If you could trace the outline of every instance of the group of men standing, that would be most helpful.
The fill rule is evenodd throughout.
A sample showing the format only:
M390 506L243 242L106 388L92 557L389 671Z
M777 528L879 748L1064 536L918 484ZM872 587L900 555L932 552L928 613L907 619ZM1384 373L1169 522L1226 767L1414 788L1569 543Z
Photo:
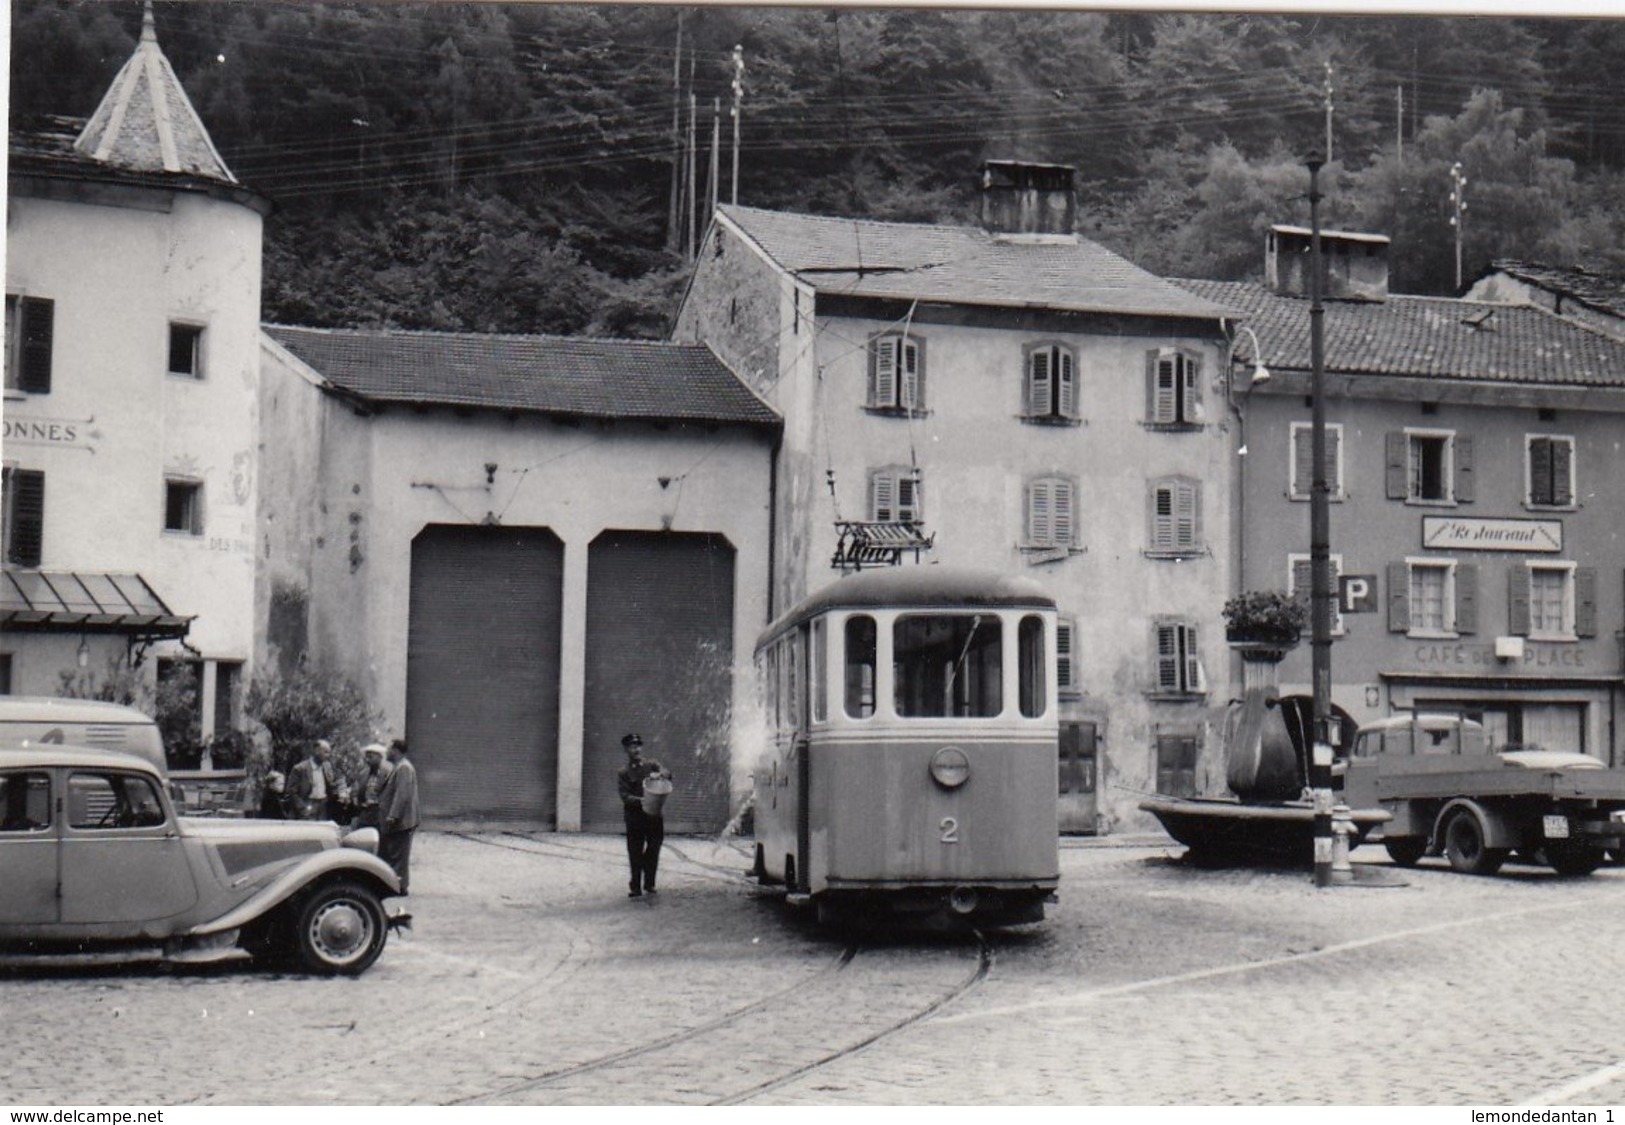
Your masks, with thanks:
M356 827L374 827L380 832L379 856L394 869L400 879L402 894L406 893L412 841L419 822L417 781L405 739L395 738L388 747L375 742L362 747L364 768L351 778L334 763L330 741L318 738L285 779L274 772L268 777L260 815L313 820L327 820Z

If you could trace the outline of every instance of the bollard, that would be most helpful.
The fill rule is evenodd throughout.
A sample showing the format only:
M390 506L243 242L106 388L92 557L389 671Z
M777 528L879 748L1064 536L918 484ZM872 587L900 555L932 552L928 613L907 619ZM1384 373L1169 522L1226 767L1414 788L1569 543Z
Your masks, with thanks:
M1350 808L1341 802L1334 806L1332 813L1332 823L1333 841L1332 850L1331 881L1334 886L1353 882L1353 870L1349 859L1350 849L1350 837L1355 831Z

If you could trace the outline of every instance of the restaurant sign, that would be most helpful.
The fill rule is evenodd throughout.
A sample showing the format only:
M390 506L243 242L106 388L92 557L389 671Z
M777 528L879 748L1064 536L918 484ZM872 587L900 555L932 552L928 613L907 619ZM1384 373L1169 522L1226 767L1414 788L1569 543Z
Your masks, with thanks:
M1423 547L1429 549L1559 553L1562 549L1562 524L1560 520L1439 516L1424 516L1423 521Z

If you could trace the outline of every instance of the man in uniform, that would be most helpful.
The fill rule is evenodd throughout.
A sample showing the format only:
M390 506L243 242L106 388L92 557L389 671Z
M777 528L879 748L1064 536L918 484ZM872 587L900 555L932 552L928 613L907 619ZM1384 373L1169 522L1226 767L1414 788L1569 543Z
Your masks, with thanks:
M640 897L645 893L656 894L656 879L660 852L664 835L663 813L646 813L643 802L644 782L651 777L669 778L670 774L656 762L642 758L643 741L637 733L629 733L622 738L622 745L627 755L627 765L617 775L619 793L623 807L630 872L629 897Z

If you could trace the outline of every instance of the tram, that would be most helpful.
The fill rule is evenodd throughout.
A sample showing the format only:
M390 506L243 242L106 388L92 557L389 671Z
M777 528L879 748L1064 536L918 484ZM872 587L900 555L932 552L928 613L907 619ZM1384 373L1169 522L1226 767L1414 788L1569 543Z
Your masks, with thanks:
M755 877L785 887L792 903L816 905L820 922L843 923L889 919L925 925L948 923L993 926L1040 921L1058 886L1058 720L1055 696L1056 610L1054 599L1031 579L933 566L864 571L844 577L791 608L763 633L755 650L772 744L754 770Z

